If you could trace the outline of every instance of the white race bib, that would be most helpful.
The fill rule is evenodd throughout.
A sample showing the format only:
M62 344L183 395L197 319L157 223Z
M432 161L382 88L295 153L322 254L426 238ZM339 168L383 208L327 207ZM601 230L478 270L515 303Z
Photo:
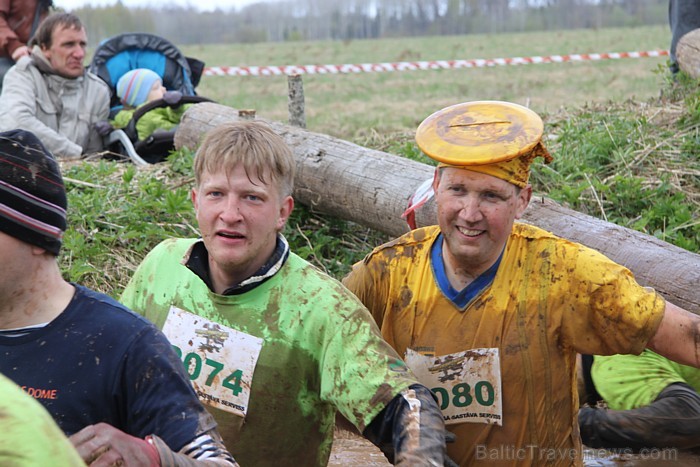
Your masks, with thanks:
M253 374L262 347L263 339L241 332L172 306L169 312L162 330L180 356L196 392L203 403L240 416L245 418L248 408Z
M407 349L405 359L407 366L412 370L419 380L436 394L447 425L467 422L502 425L502 396L499 352L498 348L481 348L440 356L426 357L411 349Z

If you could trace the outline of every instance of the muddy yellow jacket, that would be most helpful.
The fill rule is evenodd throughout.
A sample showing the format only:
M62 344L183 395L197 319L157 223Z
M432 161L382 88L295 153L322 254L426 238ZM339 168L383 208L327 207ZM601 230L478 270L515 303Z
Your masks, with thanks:
M429 381L420 380L438 395L448 429L457 435L457 442L448 444L448 455L461 465L581 465L582 457L576 414L578 409L575 365L576 353L591 354L640 353L656 330L666 304L658 294L637 284L630 271L591 249L560 238L533 226L516 223L506 245L495 274L468 300L458 304L447 298L444 288L444 268L434 250L442 244L439 228L435 226L415 230L376 249L355 266L344 282L368 308L381 328L383 337L405 358L410 351L425 357ZM483 368L479 363L484 355L491 355ZM471 361L471 367L461 366L463 361Z

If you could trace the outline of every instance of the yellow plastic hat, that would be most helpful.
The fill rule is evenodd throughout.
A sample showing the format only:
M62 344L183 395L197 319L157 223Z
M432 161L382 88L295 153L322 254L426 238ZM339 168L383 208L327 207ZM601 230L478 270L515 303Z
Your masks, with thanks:
M516 104L498 101L474 101L454 105L433 113L421 123L416 132L416 141L423 153L444 165L459 167L486 173L506 180L519 186L525 186L528 180L530 163L536 156L543 156L547 164L552 158L541 143L544 126L542 120L534 111Z

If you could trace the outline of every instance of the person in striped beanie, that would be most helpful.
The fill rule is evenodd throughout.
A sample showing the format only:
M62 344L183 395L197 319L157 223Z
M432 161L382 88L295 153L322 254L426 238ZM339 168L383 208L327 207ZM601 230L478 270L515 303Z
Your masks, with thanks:
M33 133L23 130L13 130L0 133L0 231L30 244L41 248L54 255L58 255L61 247L63 234L66 229L66 209L67 205L66 194L58 163L41 142Z
M11 380L46 408L87 465L188 466L233 466L238 465L224 446L214 420L199 401L182 362L163 333L151 323L108 296L64 279L57 259L66 227L67 196L59 165L53 156L33 133L23 130L11 130L0 134L0 304L0 373Z

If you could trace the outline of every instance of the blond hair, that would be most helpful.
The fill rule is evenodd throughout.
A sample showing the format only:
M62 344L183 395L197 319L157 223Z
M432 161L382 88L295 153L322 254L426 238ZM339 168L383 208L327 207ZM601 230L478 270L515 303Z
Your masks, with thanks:
M282 197L291 195L293 190L295 163L293 154L287 143L267 125L261 122L238 121L224 123L210 131L206 136L196 154L194 161L195 182L198 187L205 172L212 173L222 170L229 172L235 168L238 164L242 164L249 178L253 175L266 184L272 183L276 184Z

